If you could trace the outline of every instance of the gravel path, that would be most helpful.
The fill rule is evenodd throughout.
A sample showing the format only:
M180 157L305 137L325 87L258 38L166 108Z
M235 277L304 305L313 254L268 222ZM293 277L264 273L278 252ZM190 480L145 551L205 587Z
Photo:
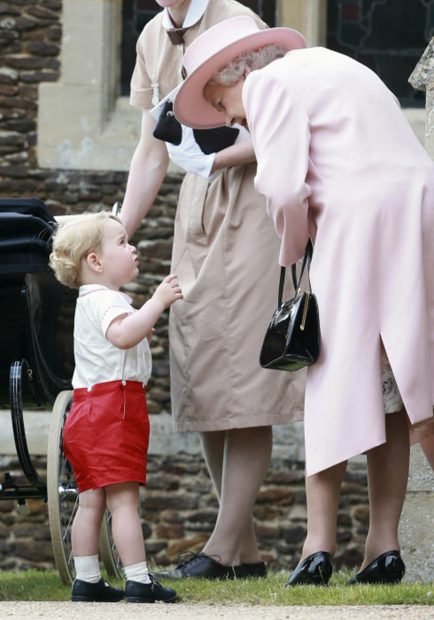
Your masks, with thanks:
M0 619L27 620L45 619L50 620L82 620L87 618L93 620L189 620L197 618L204 620L262 620L373 620L383 619L430 620L434 617L434 609L430 606L381 606L313 607L298 606L274 607L223 605L194 605L178 604L170 605L160 604L146 605L110 604L102 603L98 604L61 602L0 602Z

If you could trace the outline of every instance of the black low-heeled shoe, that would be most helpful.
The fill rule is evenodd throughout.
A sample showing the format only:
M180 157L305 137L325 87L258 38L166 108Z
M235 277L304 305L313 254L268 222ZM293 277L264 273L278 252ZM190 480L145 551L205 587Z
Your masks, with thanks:
M333 570L330 553L321 551L310 555L303 560L296 568L292 574L288 579L286 586L306 585L327 586Z
M72 586L71 599L74 602L118 602L124 598L124 591L111 586L101 578L97 583L91 583L79 579L75 579Z
M189 559L181 563L174 570L156 573L155 577L162 579L182 579L190 577L220 580L235 578L234 567L222 565L214 558L203 553L195 554Z
M166 603L172 603L176 601L178 597L176 591L171 588L164 587L157 581L153 575L149 574L150 582L146 584L131 580L127 580L125 588L125 599L127 603L153 603L159 601Z
M369 584L395 584L400 583L405 573L405 565L398 550L393 550L384 553L379 556L367 566L348 581L348 585L353 585L362 583Z
M233 569L234 569L235 578L241 579L256 578L265 578L267 575L267 567L265 562L259 562L257 563L242 563L238 565L234 565Z

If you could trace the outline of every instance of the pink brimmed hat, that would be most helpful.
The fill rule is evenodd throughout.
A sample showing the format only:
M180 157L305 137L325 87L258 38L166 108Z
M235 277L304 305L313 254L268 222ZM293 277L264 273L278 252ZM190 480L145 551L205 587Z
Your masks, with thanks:
M225 124L225 117L208 103L203 94L204 87L212 76L232 60L241 54L272 44L277 44L289 50L306 48L306 42L302 34L290 28L279 27L261 30L251 16L238 16L223 21L210 28L200 35L188 48L184 56L183 63L186 70L187 76L176 96L174 103L174 112L177 119L187 126L199 129L221 126Z

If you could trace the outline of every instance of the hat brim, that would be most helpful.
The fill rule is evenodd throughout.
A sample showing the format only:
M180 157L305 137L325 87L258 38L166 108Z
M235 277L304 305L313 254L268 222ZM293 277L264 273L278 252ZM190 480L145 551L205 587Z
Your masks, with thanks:
M247 36L225 47L209 58L190 74L183 82L176 96L174 103L174 113L179 122L189 127L200 129L212 128L225 125L225 115L217 110L204 98L204 89L207 83L215 73L239 55L271 44L280 45L289 51L306 47L306 42L303 36L297 31L287 28L269 28Z

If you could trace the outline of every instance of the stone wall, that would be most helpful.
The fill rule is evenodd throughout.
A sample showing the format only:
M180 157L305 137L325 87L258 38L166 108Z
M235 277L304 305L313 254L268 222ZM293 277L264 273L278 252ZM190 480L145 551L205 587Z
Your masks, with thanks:
M38 167L36 155L38 88L39 82L59 80L60 71L59 59L62 33L61 24L62 0L10 0L0 2L0 46L1 51L0 80L0 196L5 197L25 197L36 196L45 202L54 215L78 213L88 210L110 209L115 201L122 201L128 174L120 172L98 172L42 169ZM132 240L138 245L142 261L140 277L128 289L135 299L135 303L140 305L169 271L175 207L181 175L174 173L167 177L149 217ZM153 414L162 410L170 411L167 347L167 313L158 324L153 344L154 372L149 388L149 409Z
M151 566L165 566L177 562L184 553L199 550L212 531L218 510L217 502L205 465L200 457L187 454L180 454L175 456L151 455L149 460L148 484L142 495L143 530L148 558ZM284 459L273 459L272 465L257 500L255 511L256 527L261 553L272 569L287 569L296 565L306 532L306 518L303 463ZM47 505L41 500L27 501L29 515L21 514L15 501L0 501L0 571L18 568L53 568L53 560L49 532ZM338 520L338 546L334 567L348 566L353 567L361 561L363 544L368 522L365 466L353 464L349 469L343 487ZM19 476L20 471L15 459L0 458L1 468ZM42 477L45 473L45 459L40 456L34 460Z
M45 201L55 215L77 213L111 207L115 201L123 201L127 173L40 169L36 159L38 86L43 81L58 81L60 73L60 60L62 2L58 0L0 0L0 43L1 49L0 80L0 194L4 197L37 197ZM217 513L217 502L200 453L184 453L181 446L178 452L151 454L149 461L149 484L143 495L144 532L150 561L162 565L175 561L182 552L199 548L212 529ZM265 556L276 568L294 565L305 534L306 520L302 461L280 457L274 459L265 484L260 493L255 511L260 547ZM174 212L181 175L171 174L166 178L152 211L132 241L138 245L142 261L140 277L128 289L140 305L169 271ZM28 501L30 515L19 514L15 502L0 501L0 569L53 566L47 519L47 506L41 501ZM360 560L367 523L366 478L364 464L356 463L350 469L343 489L339 522L339 545L336 564L354 565ZM152 347L154 370L149 388L149 411L156 415L170 412L167 319L166 315L158 324ZM20 473L13 458L0 455L0 483L6 471ZM45 457L34 457L42 472L45 468Z

